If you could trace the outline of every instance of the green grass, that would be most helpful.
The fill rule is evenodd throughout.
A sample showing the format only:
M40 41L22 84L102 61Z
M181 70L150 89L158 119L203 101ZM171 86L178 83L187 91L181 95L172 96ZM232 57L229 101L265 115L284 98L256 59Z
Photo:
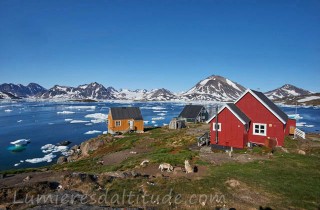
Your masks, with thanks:
M292 153L275 152L273 159L240 164L234 162L216 166L200 159L198 152L190 151L188 148L191 143L195 143L194 137L186 134L186 129L173 131L163 128L149 130L147 134L126 134L124 138L115 139L96 151L88 158L80 160L75 162L51 166L51 168L56 170L67 169L74 171L78 171L92 173L101 173L109 171L124 170L128 170L133 168L138 165L144 159L148 159L153 163L158 163L167 162L175 166L179 166L183 165L185 159L189 159L195 165L207 167L208 173L199 179L190 180L184 177L171 179L158 178L154 180L157 184L154 186L148 186L149 193L153 193L157 195L165 195L173 188L173 195L181 194L185 197L192 194L211 194L217 192L223 193L228 198L233 198L233 192L229 190L224 182L231 178L238 180L248 186L252 191L263 192L270 196L271 200L269 206L275 209L285 209L291 207L291 209L317 209L320 204L320 148L313 148L306 156ZM148 145L153 149L147 154L140 154L125 160L119 164L112 166L103 166L96 163L104 155L110 152L118 151L131 148L144 143L149 139ZM111 194L121 193L123 189L132 189L137 193L141 193L138 188L147 181L141 178L135 179L115 180L110 183L106 183L105 187L109 189ZM292 151L298 149L301 143L289 137L285 139L285 147ZM257 147L253 149L252 153L262 155L266 153L265 149ZM13 170L11 173L20 173L36 170L34 169ZM101 136L98 138L105 138L105 136ZM245 151L239 151L240 154Z

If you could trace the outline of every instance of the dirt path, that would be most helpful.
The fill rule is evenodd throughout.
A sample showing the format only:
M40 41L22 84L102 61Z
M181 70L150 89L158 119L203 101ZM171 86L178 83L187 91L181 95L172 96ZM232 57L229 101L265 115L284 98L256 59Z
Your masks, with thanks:
M103 165L116 165L131 157L134 157L139 155L148 153L149 152L153 150L150 148L136 148L138 147L130 149L129 149L121 151L108 154L104 156L103 155L102 161L103 159Z

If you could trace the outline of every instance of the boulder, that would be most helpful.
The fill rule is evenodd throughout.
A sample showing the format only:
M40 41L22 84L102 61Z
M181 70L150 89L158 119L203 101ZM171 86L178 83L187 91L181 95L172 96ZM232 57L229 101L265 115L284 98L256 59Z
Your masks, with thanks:
M28 176L24 178L23 181L23 182L27 182L30 181L31 177L29 176Z
M68 162L67 157L63 156L62 156L58 158L57 163L58 164L62 164Z
M225 182L225 183L231 187L234 188L240 186L240 182L239 181L234 179L231 179Z
M80 147L81 152L82 156L87 157L85 156L89 156L89 153L96 150L100 147L104 145L104 141L100 139L93 139L82 143Z
M298 150L298 154L305 155L306 155L306 152L302 150Z
M79 145L75 145L69 149L72 150L77 151L75 150L80 149L80 146Z

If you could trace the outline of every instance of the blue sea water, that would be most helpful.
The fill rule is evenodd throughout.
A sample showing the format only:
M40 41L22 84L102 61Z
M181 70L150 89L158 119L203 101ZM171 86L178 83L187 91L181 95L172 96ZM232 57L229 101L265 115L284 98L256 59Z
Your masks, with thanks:
M118 103L114 102L106 103L100 102L94 103L60 102L12 102L10 103L0 103L0 170L4 170L16 168L38 167L54 163L61 153L54 153L57 157L50 162L29 163L25 161L26 159L43 158L46 154L42 152L41 147L47 144L56 144L64 140L68 140L72 142L69 146L73 146L93 137L97 136L107 129L105 122L95 123L91 123L92 118L86 118L87 115L97 113L108 114L109 107L128 106L139 106L147 126L162 126L169 123L172 118L178 116L185 104L181 103L142 102L136 103ZM308 132L315 132L319 133L320 127L320 109L311 107L300 107L296 110L303 118L299 121L310 127L303 126L298 128ZM9 143L19 139L30 139L31 143L20 149ZM287 114L295 114L295 108L291 107L281 107ZM85 134L86 132L95 130L101 133ZM71 119L77 121L80 123L71 123ZM12 151L12 149L17 149L22 151ZM61 115L61 112L69 112L69 114L65 113Z

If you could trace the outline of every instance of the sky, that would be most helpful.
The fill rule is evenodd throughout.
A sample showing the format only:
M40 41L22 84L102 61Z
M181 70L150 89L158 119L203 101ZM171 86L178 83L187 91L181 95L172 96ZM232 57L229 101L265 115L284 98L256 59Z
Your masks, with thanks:
M15 0L0 0L0 83L20 83L26 85L31 82L35 82L49 89L56 84L72 86L96 82L117 88L140 89L166 88L174 92L186 91L203 79L212 75L221 75L246 87L266 91L289 84L320 93L320 0L166 0Z

